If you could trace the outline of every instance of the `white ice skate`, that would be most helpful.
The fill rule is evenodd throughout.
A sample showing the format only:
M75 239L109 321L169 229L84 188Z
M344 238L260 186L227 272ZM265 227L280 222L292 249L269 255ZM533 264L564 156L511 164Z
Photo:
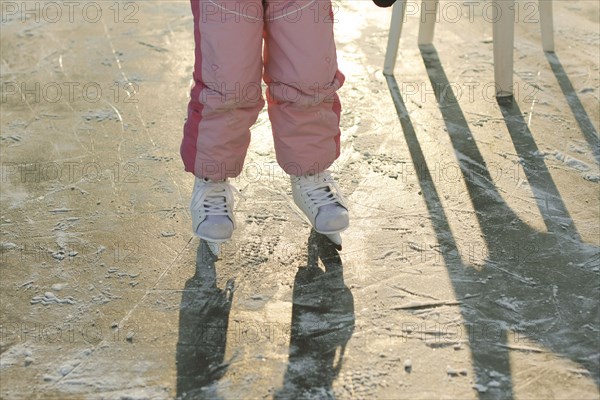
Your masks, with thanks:
M344 231L349 225L349 215L347 207L338 185L331 176L330 172L326 170L318 174L298 177L291 175L292 191L293 197L296 204L308 218L311 224L317 232L326 235L335 245L342 246L342 241L340 232Z
M234 203L233 194L234 188L226 180L220 181L213 181L196 177L190 208L192 217L193 232L200 238L206 241L211 251L215 255L219 255L220 251L220 243L224 242L230 239L236 226L233 210Z

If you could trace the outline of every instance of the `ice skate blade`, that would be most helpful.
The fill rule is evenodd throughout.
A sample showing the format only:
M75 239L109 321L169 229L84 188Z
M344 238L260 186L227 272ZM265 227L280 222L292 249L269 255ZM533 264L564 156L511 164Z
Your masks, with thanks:
M216 239L218 240L208 238L201 236L196 233L195 235L202 241L204 241L207 245L210 251L213 255L218 257L220 254L220 244L225 242L231 239L232 238L220 239Z
M213 255L218 257L220 254L220 243L214 242L206 241L206 243L209 249Z
M333 233L331 234L324 234L336 247L337 250L341 250L342 248L342 241L341 234L339 233Z

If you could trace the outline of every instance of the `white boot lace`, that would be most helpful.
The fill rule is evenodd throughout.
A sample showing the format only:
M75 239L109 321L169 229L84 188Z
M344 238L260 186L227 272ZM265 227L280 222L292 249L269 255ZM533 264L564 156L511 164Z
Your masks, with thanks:
M233 193L232 186L223 181L218 182L206 181L205 179L204 183L192 201L192 209L198 210L202 208L204 209L205 215L222 216L229 216L229 208L233 201Z
M329 173L322 173L322 174L311 176L299 177L298 184L300 188L309 198L311 200L312 206L318 208L325 205L336 204L343 206L345 200L341 197L339 186Z

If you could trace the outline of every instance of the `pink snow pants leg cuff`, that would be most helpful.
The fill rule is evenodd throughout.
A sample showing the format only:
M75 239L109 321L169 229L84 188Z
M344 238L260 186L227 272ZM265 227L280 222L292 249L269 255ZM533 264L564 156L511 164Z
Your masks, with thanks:
M193 172L196 176L216 180L240 175L250 140L250 129L264 105L261 86L262 61L261 56L263 25L263 8L260 0L199 0L192 0L191 4L194 17L195 55L194 82L188 107L188 118L184 126L184 137L180 148L186 171ZM240 18L239 11L243 9L248 12L248 16Z

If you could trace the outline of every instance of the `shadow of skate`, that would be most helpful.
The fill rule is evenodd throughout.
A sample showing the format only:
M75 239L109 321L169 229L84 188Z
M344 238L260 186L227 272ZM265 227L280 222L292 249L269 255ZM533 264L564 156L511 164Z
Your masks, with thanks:
M353 296L349 288L344 283L342 262L334 244L324 236L312 230L308 243L308 266L298 270L294 281L291 332L288 365L285 375L283 387L276 391L274 399L291 399L314 398L324 399L335 398L332 389L332 383L339 373L342 366L346 345L354 331L355 320ZM319 259L324 266L325 270L319 268Z
M600 164L600 140L597 129L594 126L588 114L582 104L556 53L545 52L546 58L565 97L573 115L581 131L592 151L593 156L596 162Z
M421 46L421 53L437 99L443 99L439 106L482 233L482 247L487 249L484 265L478 268L460 255L460 247L454 236L414 128L394 77L386 77L431 220L461 311L469 345L480 398L513 398L513 379L510 361L510 352L525 351L552 352L575 362L588 371L598 385L598 349L600 345L594 326L598 326L597 289L596 279L591 267L597 262L598 248L582 243L542 158L534 155L536 145L516 105L500 105L517 151L524 161L524 169L548 232L540 232L523 222L505 202L495 185L441 65L434 46Z
M201 239L196 256L196 274L186 282L180 307L179 322L179 336L176 353L177 367L177 398L184 399L211 399L218 398L217 394L211 389L211 385L220 379L225 373L229 364L224 361L228 327L229 316L234 287L232 280L228 281L224 289L219 289L216 284L215 262L216 258L211 252L206 242Z

